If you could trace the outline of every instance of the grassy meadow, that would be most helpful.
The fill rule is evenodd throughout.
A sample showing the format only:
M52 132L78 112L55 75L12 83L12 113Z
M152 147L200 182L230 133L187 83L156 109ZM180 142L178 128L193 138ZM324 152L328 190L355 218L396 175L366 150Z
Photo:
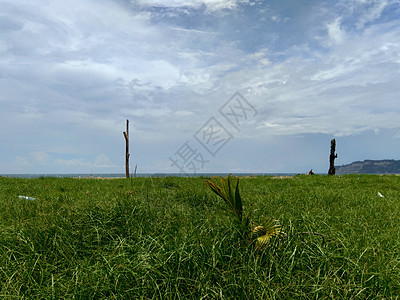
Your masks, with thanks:
M400 299L400 176L388 175L306 176L301 175L288 178L260 177L240 177L240 190L245 214L251 212L250 218L257 224L269 217L277 219L286 235L280 238L273 238L267 248L260 250L247 243L235 228L234 219L226 204L207 187L204 180L213 178L143 178L103 180L99 179L49 178L24 179L0 177L0 299L7 299L297 299ZM34 196L36 200L19 199L18 195Z

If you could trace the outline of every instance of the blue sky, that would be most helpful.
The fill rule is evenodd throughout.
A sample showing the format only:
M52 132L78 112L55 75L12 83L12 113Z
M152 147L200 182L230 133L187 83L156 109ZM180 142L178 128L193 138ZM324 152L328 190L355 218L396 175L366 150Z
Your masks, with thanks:
M28 1L0 1L0 173L123 173L125 144L123 133L126 119L130 119L131 151L131 170L138 164L138 172L285 172L304 173L311 170L324 173L328 171L330 139L337 139L338 165L366 159L400 159L400 1L347 1L165 0Z

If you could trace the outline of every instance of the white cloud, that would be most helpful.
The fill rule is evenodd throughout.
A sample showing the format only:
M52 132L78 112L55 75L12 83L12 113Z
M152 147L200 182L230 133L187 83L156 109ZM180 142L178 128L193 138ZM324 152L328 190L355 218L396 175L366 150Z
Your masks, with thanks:
M341 1L338 5L309 4L301 13L289 6L275 6L271 3L226 0L204 1L132 1L133 4L104 0L74 2L8 2L4 9L6 18L0 20L0 90L0 118L7 127L0 132L0 143L20 150L21 142L11 138L19 135L34 154L25 157L23 152L14 151L9 161L19 157L19 163L54 165L68 169L112 168L119 160L125 119L131 119L134 136L142 141L143 146L162 144L161 150L174 148L171 143L190 138L209 117L218 115L218 108L238 90L260 111L255 120L243 125L239 136L249 137L251 142L273 135L331 134L346 136L398 126L399 114L398 110L400 45L397 41L400 33L400 22L391 8L392 2L357 2ZM156 11L169 11L171 15L156 15ZM238 13L237 9L246 4L250 5ZM149 151L142 150L145 158Z
M94 167L99 168L105 168L116 167L116 166L105 154L101 154L97 156L95 161L94 163Z
M356 1L361 3L361 7L366 8L363 13L360 17L357 23L357 27L358 29L362 29L364 28L366 24L379 18L381 15L384 9L388 6L389 2L385 0L373 0L371 1Z
M104 169L108 169L118 167L116 164L114 164L108 156L104 154L101 154L96 157L94 162L90 162L83 158L63 159L54 159L54 164L58 166L64 167L68 169L75 168L79 168L83 170L87 171L90 169L99 170Z
M329 39L329 44L339 44L343 42L345 38L345 33L342 27L341 26L341 18L337 18L332 22L327 24L326 26L328 31Z
M27 166L29 165L29 161L27 157L19 156L17 156L15 160L15 165L19 167L22 166Z
M72 167L79 168L91 168L93 165L91 163L87 162L83 159L79 158L80 159L55 159L54 162L55 165L63 167L68 167L68 168Z
M224 9L232 9L236 8L239 3L248 3L248 0L194 0L190 1L186 0L151 0L147 1L143 0L132 0L131 2L137 5L144 6L148 6L167 7L176 8L185 7L198 9L204 5L208 11L216 11Z
M42 151L37 151L35 152L31 152L30 155L32 156L34 163L41 164L48 164L50 160L50 157L46 152Z

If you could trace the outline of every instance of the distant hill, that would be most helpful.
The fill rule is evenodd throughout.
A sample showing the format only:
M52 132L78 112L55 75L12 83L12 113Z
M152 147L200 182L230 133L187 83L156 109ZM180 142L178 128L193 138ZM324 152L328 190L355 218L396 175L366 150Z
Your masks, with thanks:
M336 166L336 174L400 174L400 160L395 160L371 160L357 161L350 164L340 166Z

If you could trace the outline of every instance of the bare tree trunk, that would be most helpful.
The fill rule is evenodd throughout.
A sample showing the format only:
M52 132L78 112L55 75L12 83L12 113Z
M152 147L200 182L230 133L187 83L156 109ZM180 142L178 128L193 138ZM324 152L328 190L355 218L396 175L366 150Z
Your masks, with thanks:
M130 177L129 172L129 156L130 158L129 149L129 120L127 120L126 123L126 131L123 132L124 138L125 138L126 146L126 153L125 157L126 157L125 161L126 177L127 178L129 178Z
M328 173L328 175L335 175L335 171L334 162L335 158L337 158L337 154L335 154L336 143L335 139L332 139L331 141L330 156L329 161L330 159L330 167Z

